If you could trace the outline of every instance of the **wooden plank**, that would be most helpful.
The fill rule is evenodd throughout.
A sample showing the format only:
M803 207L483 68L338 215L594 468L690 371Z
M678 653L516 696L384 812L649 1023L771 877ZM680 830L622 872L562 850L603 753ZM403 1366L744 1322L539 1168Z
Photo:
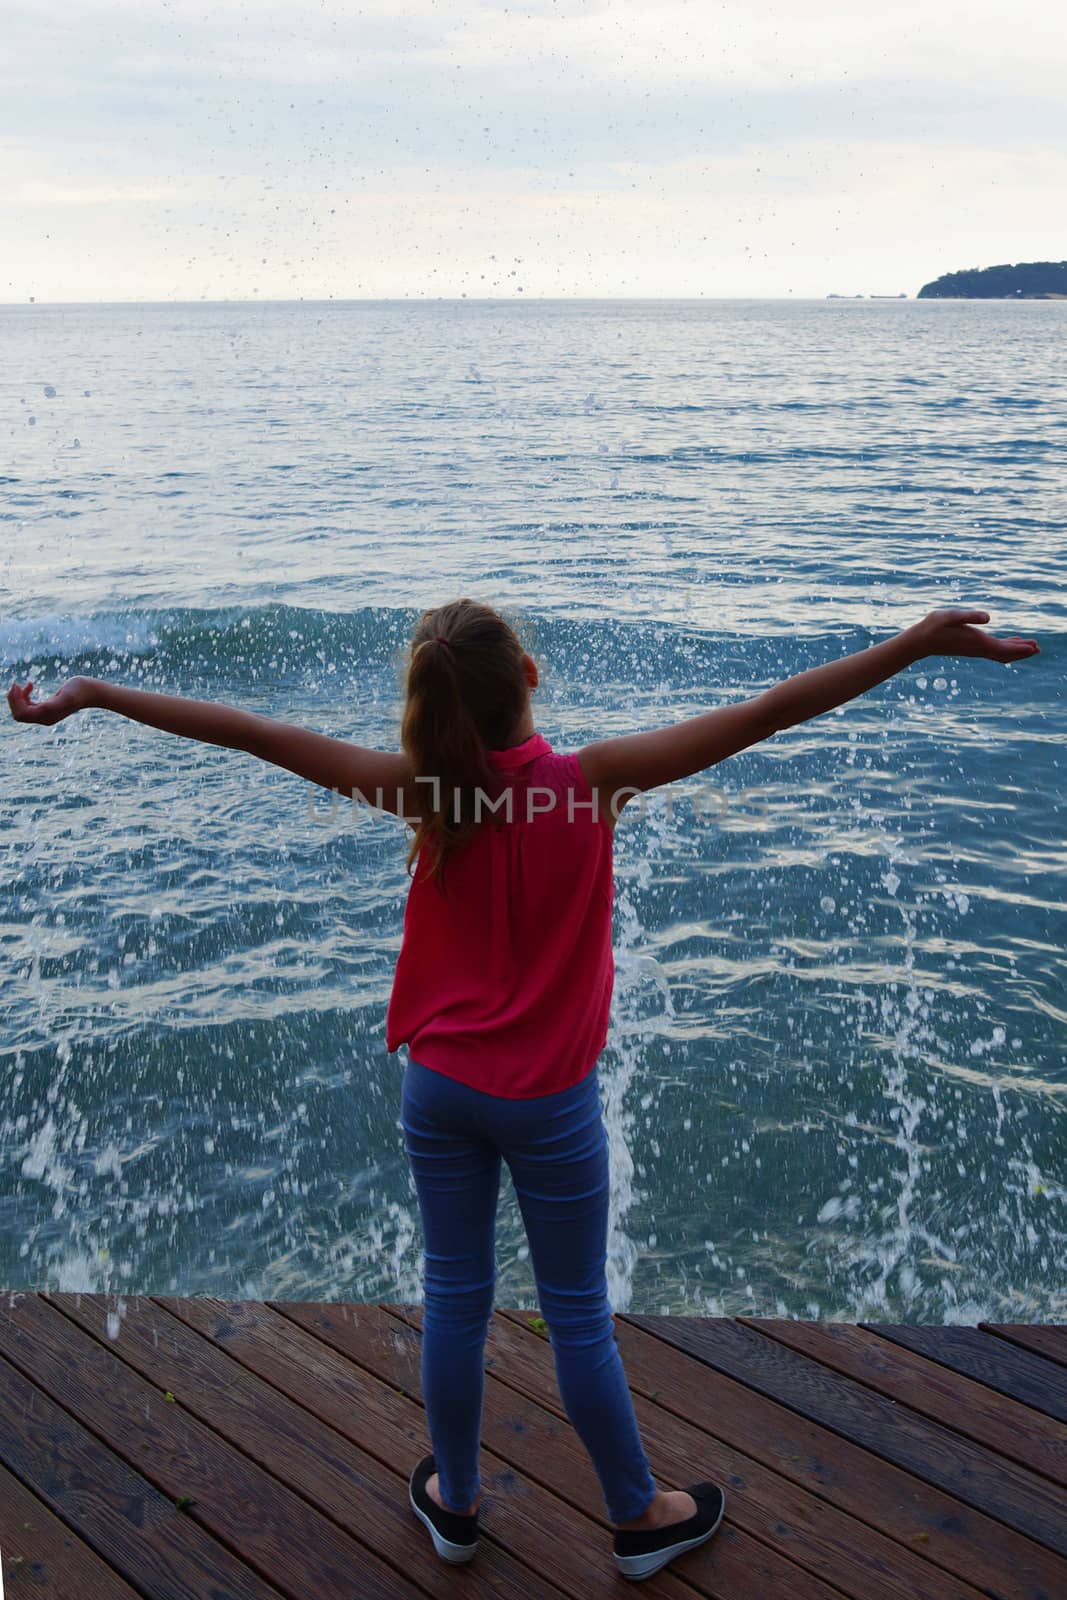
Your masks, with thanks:
M347 1424L339 1433L320 1419L321 1407L305 1408L238 1359L241 1326L259 1326L262 1340L291 1331L285 1320L255 1303L230 1305L216 1300L176 1300L126 1296L120 1332L112 1347L146 1380L176 1394L183 1407L358 1539L432 1597L457 1594L456 1576L439 1558L412 1515L407 1496L407 1473L428 1447L419 1436L421 1411L381 1384L382 1403L367 1402L369 1385L347 1385L336 1401L336 1412ZM552 1600L546 1584L509 1554L489 1544L478 1551L481 1592L505 1600ZM56 1295L48 1297L97 1339L106 1342L109 1301L102 1296ZM277 1378L292 1363L301 1373L300 1393L318 1399L323 1376L293 1339L275 1343L270 1369ZM403 1464L383 1465L381 1445L389 1404L402 1423L395 1430ZM307 1335L305 1345L323 1348ZM211 1332L220 1331L225 1337L212 1341ZM396 1595L409 1591L398 1583Z
M167 1497L104 1446L11 1363L0 1357L0 1460L109 1565L150 1600L280 1600L279 1591L240 1562Z
M19 1600L23 1596L32 1596L34 1600L71 1600L75 1596L84 1596L91 1600L140 1600L136 1592L33 1493L4 1468L0 1467L0 1545L3 1579L0 1583L0 1595L6 1595L6 1600Z
M708 1434L732 1440L741 1449L773 1467L784 1478L800 1484L951 1573L1004 1600L1051 1600L1067 1583L1067 1565L1053 1553L874 1456L727 1377L702 1366L693 1374L694 1359L615 1315L616 1338L632 1392L644 1394ZM530 1380L524 1350L532 1336L525 1313L507 1311L498 1316L494 1333L494 1358L511 1383L548 1385L543 1371Z
M913 1325L862 1324L878 1336L923 1355L1063 1422L1067 1422L1067 1371L1044 1357L1006 1342L989 1338L981 1329L953 1325L941 1327Z
M898 1543L766 1467L751 1456L715 1438L636 1391L633 1401L643 1442L658 1482L681 1485L703 1476L721 1483L730 1497L731 1514L739 1527L857 1600L962 1600L963 1595L979 1600L980 1590L924 1560L921 1554ZM554 1358L549 1343L524 1324L519 1313L502 1312L493 1323L504 1322L507 1354L494 1366L563 1420L565 1416L556 1382ZM702 1370L690 1360L690 1376L701 1382ZM421 1325L421 1317L407 1310L405 1317ZM500 1342L494 1338L495 1354L501 1355Z
M1062 1495L1045 1480L995 1456L957 1434L914 1413L766 1337L749 1326L728 1320L640 1316L626 1319L692 1355L895 1464L1062 1555L1067 1554L1067 1526Z
M888 1343L866 1330L839 1323L740 1318L755 1329L917 1411L1062 1485L1067 1485L1067 1429L1047 1417L905 1348Z
M493 1516L508 1547L538 1563L548 1578L577 1600L591 1596L618 1597L620 1580L610 1558L610 1537L598 1481L571 1427L531 1406L520 1407L506 1387L487 1376L483 1406L483 1480L503 1491L493 1502ZM642 1584L642 1590L692 1600L692 1589L720 1600L764 1594L787 1600L841 1600L823 1582L727 1522L709 1545L693 1551ZM360 1307L357 1322L348 1307L271 1302L272 1306L387 1383L414 1395L420 1393L421 1344L418 1332L385 1308Z
M978 1325L982 1330L1067 1367L1067 1324L997 1324L985 1322Z
M36 1295L24 1295L0 1302L0 1352L126 1461L172 1500L189 1495L194 1502L185 1514L187 1529L197 1525L294 1600L349 1600L354 1583L368 1600L416 1600L417 1588L227 1443L191 1415L180 1395L168 1403L164 1389L145 1382L134 1369L79 1328L56 1307Z

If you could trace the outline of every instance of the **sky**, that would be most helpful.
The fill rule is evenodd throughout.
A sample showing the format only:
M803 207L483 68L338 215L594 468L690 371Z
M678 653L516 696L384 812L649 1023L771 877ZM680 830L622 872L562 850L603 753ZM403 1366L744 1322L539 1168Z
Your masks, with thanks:
M1050 0L880 0L584 0L468 4L466 0L32 0L8 0L0 42L0 301L13 302L321 298L619 296L806 296L908 292L943 272L1006 261L1067 258L1067 11Z

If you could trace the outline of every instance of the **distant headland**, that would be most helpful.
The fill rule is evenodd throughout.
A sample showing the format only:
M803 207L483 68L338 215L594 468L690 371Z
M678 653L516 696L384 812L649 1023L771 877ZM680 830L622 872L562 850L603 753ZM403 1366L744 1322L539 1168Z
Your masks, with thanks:
M1055 262L1037 262L999 265L983 269L969 269L944 275L923 286L918 292L917 298L1003 298L1056 299L1067 298L1067 261Z

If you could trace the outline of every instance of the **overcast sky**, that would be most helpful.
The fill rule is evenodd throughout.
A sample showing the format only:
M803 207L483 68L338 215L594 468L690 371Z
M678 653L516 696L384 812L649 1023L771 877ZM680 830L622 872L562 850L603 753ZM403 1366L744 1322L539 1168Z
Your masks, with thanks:
M1067 7L1050 0L793 0L528 0L506 5L455 0L243 0L8 0L0 42L0 299L8 301L501 295L770 295L916 291L924 280L958 267L1067 256Z

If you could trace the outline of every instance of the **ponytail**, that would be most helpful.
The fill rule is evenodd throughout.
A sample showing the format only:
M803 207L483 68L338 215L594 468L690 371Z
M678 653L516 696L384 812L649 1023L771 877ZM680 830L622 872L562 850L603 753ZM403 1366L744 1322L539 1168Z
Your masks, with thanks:
M442 880L445 863L469 840L478 825L477 790L488 793L494 778L485 751L504 746L522 717L528 696L521 643L511 626L490 607L463 598L423 614L413 635L408 665L401 742L414 768L417 824L407 860L408 874L425 846L429 860L429 874Z

